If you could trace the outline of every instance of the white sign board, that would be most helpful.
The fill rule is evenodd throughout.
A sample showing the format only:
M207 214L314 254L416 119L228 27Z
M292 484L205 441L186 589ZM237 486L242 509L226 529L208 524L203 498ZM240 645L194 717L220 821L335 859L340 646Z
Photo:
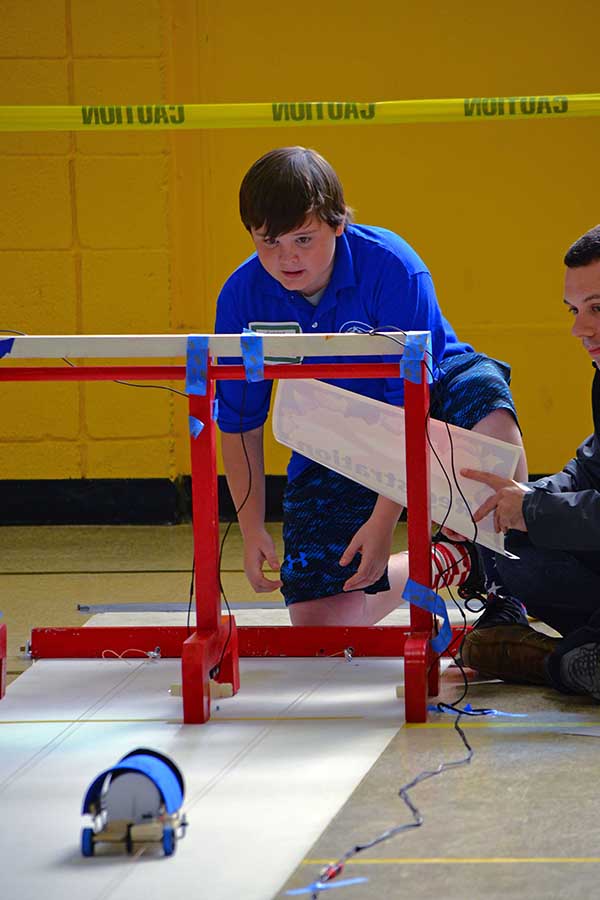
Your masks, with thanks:
M273 413L273 432L279 442L406 507L405 409L361 396L318 380L280 380ZM521 453L517 446L430 418L428 427L431 442L442 464L431 454L431 511L433 522L442 523L470 539L475 538L475 528L469 511L475 511L493 491L489 487L460 476L461 468L479 469L512 478ZM494 533L492 515L478 524L476 542L504 554L504 535ZM460 496L459 485L466 502Z

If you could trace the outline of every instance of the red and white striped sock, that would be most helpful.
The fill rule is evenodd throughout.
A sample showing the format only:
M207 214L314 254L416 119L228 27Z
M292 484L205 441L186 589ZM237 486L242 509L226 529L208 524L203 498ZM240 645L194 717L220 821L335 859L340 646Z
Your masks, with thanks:
M452 543L441 540L432 544L432 573L433 589L437 591L446 587L456 587L462 585L468 577L471 571L471 559L466 543Z

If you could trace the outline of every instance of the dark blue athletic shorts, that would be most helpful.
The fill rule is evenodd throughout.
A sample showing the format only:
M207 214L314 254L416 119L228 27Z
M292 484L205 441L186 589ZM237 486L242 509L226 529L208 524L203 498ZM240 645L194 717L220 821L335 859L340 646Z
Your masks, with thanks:
M287 605L343 592L343 584L357 571L360 561L358 554L349 566L341 567L338 561L353 536L370 516L378 498L375 492L317 463L312 463L287 485L283 501L284 521L283 525L284 557L281 569L282 591ZM473 351L444 360L440 366L441 376L431 387L431 417L468 429L496 409L508 409L517 418L510 390L510 366ZM389 590L387 570L377 582L365 589L366 594Z
M440 366L440 378L431 386L430 403L430 417L464 428L470 429L493 411L499 409L506 409L511 412L518 424L516 412L510 389L511 370L509 364L475 352L468 352L451 357L443 361Z

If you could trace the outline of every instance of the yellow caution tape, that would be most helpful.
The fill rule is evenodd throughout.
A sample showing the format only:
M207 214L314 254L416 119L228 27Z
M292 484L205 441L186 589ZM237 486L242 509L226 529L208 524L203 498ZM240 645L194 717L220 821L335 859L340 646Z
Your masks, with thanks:
M453 99L364 102L342 101L249 103L241 104L170 104L51 106L0 106L0 132L52 131L82 131L181 130L194 129L353 125L506 120L514 119L587 117L600 115L600 94L493 97L477 97Z

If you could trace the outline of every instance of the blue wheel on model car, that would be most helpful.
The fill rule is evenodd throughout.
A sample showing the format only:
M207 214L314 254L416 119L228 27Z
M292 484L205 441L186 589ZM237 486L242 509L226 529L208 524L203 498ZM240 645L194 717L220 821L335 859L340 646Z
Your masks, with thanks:
M165 856L170 856L174 854L176 847L176 843L175 839L174 830L170 827L165 827L163 831L163 836L162 843Z
M88 827L82 830L81 839L81 849L83 857L90 857L94 855L93 829Z

